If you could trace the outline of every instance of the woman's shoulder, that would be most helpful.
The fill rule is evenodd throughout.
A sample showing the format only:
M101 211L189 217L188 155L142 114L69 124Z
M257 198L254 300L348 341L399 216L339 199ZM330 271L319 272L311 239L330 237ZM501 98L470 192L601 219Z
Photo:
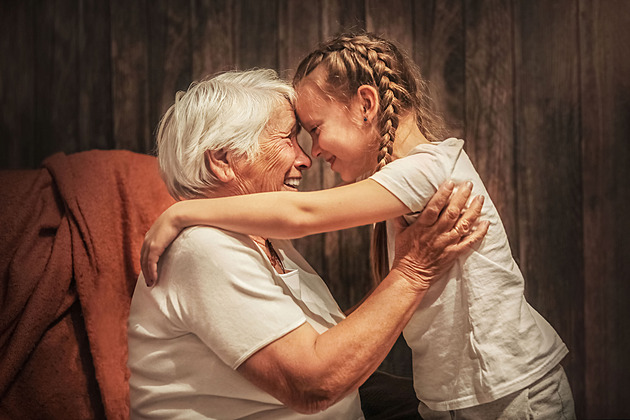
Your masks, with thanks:
M209 226L192 226L183 230L173 242L167 250L171 253L180 255L185 253L191 256L206 256L211 255L215 256L219 259L226 254L232 254L236 252L243 252L253 249L254 245L248 235L238 233Z

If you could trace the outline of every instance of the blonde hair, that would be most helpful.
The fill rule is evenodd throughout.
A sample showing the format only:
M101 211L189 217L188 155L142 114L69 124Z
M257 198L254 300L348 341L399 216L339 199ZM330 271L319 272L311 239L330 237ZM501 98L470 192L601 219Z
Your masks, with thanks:
M379 96L379 105L377 127L381 138L375 168L376 172L392 160L392 152L400 117L403 113L412 112L418 127L423 135L430 141L438 141L443 138L444 122L433 110L433 105L428 93L428 87L415 64L405 53L393 43L371 33L341 34L322 44L302 61L298 67L293 82L295 87L314 70L321 65L325 68L327 75L323 88L325 93L346 105L356 94L359 86L368 85L377 89ZM381 280L388 269L385 222L379 222L375 227L372 237L371 256L373 276L377 282Z
M256 69L245 71L231 71L200 81L192 83L186 92L178 92L174 103L165 113L158 126L157 139L158 161L161 175L171 195L177 199L201 198L218 185L218 180L206 165L205 151L223 149L237 156L245 156L249 159L255 158L259 150L258 140L261 133L278 107L288 100L293 105L295 98L295 91L290 84L280 79L274 70L264 69Z

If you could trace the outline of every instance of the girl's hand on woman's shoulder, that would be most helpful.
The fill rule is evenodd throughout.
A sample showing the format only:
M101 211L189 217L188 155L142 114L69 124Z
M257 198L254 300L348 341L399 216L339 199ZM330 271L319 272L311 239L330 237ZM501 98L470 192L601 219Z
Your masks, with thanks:
M157 265L160 258L167 247L173 242L180 232L181 228L177 223L177 207L180 202L174 204L162 213L154 223L145 235L141 250L141 269L147 286L151 287L157 283L158 277L158 269Z

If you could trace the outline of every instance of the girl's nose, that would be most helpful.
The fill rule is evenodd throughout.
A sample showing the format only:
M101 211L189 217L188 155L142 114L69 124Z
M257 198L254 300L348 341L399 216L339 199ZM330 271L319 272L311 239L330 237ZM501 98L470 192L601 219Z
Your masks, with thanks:
M311 155L314 157L312 158L317 158L321 155L322 151L320 147L319 146L317 139L316 140L315 136L311 136L312 140Z

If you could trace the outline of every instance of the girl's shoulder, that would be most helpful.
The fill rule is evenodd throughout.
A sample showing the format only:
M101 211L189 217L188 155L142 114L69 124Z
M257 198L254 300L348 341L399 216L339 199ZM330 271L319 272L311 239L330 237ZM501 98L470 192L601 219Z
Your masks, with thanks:
M411 149L407 156L400 158L402 159L414 156L423 153L434 155L440 155L456 157L462 152L464 145L464 140L452 137L441 141L427 143L421 144Z

